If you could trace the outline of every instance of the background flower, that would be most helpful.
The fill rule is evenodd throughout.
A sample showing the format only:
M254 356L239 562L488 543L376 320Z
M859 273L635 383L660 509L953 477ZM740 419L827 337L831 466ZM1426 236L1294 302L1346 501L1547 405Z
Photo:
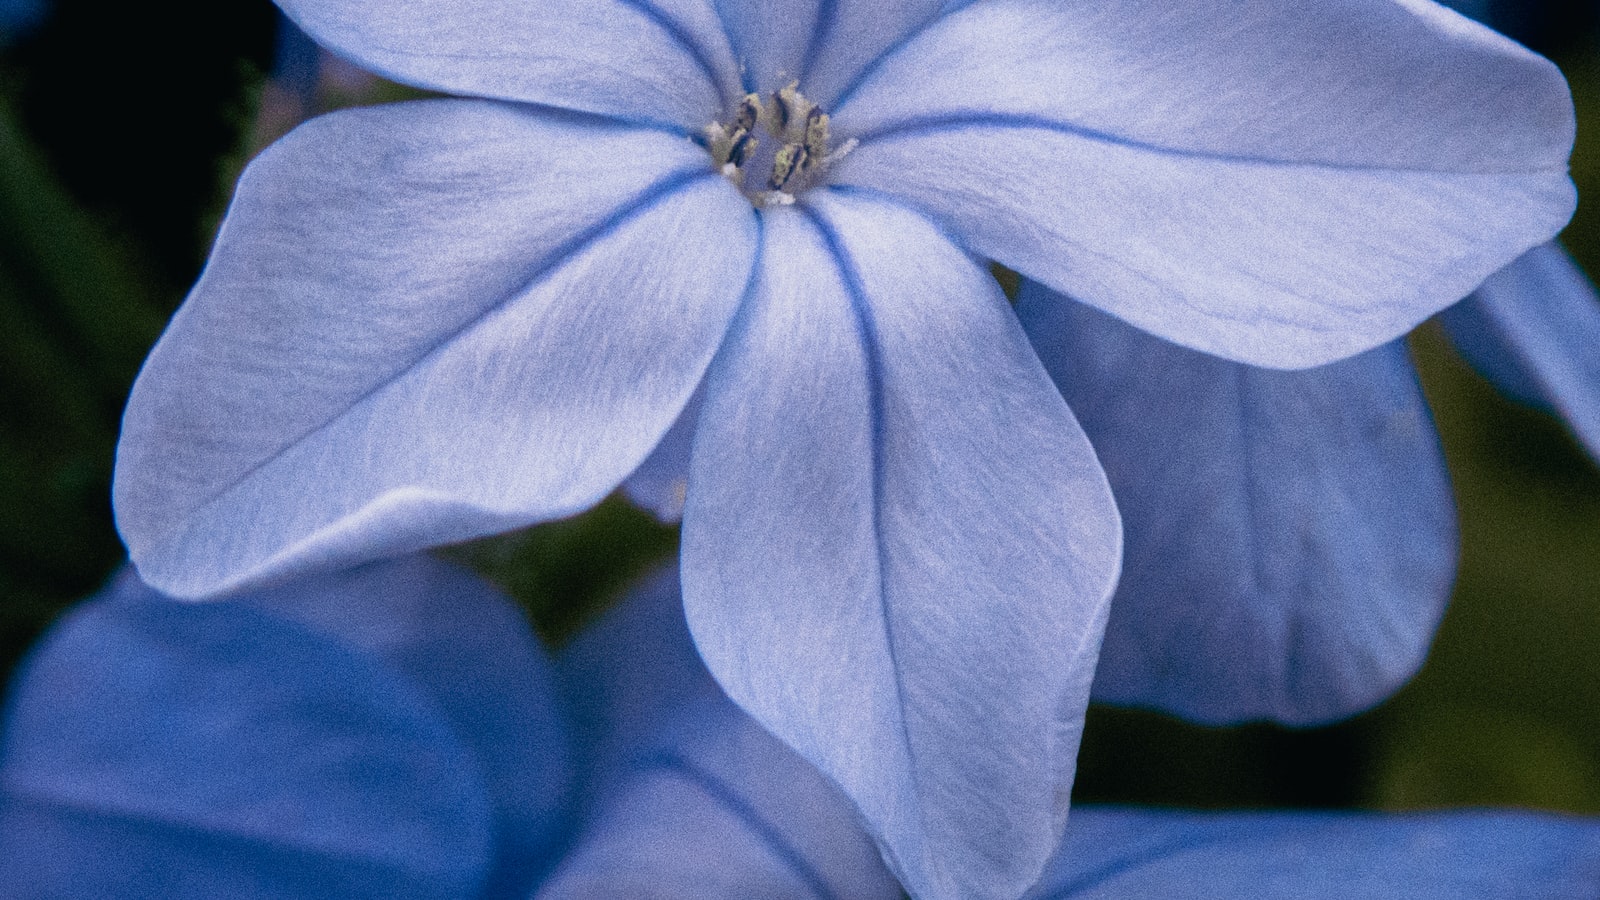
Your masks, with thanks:
M1077 810L1057 862L1033 897L1039 900L1149 897L1278 897L1305 900L1408 897L1427 898L1499 897L1550 900L1575 900L1592 894L1600 877L1594 861L1599 832L1595 820L1483 811L1405 815L1315 814L1291 812L1208 814L1134 809L1090 808Z
M155 593L126 571L102 595L71 613L36 650L10 693L0 755L0 884L17 896L176 897L519 897L550 865L565 839L572 773L571 752L549 664L516 610L478 579L451 566L415 556L213 604L181 604Z
M1265 717L1295 723L1326 721L1356 713L1386 697L1422 665L1454 579L1457 541L1452 497L1434 428L1404 346L1397 342L1340 363L1300 372L1277 372L1205 356L1146 335L1031 283L1023 287L1018 310L1048 368L1084 425L1111 479L1125 522L1126 556L1095 687L1099 700L1152 706L1210 723ZM1600 298L1560 247L1548 245L1532 250L1443 316L1463 352L1515 391L1561 413L1594 454L1600 449Z
M182 604L155 594L128 574L61 623L30 661L7 706L0 767L0 877L17 896L594 898L892 898L902 896L845 795L728 700L699 661L684 621L675 570L654 575L562 653L558 666L572 715L557 712L550 673L524 622L484 584L450 567L417 557L283 587L269 594L208 605ZM1587 898L1600 886L1600 821L1490 812L1395 816L1291 812L1214 814L1080 806L1034 898L1255 896L1302 898L1463 897Z

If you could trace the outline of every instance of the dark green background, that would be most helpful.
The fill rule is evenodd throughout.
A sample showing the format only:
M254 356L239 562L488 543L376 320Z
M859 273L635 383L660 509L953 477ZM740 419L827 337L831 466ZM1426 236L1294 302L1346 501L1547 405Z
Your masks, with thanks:
M123 559L107 503L113 445L123 399L143 354L197 272L233 178L250 148L252 121L274 46L275 13L267 2L131 4L121 0L62 0L42 30L0 52L0 631L0 676L67 604L92 592ZM1077 798L1224 806L1300 805L1399 808L1493 804L1600 813L1600 471L1552 418L1507 404L1458 360L1431 326L1412 341L1444 440L1460 506L1463 547L1459 587L1426 669L1389 704L1334 728L1293 731L1265 725L1203 730L1148 713L1093 709L1080 762ZM526 603L541 634L558 643L634 576L676 551L676 533L614 499L587 515L452 551L494 577ZM1600 145L1587 123L1600 121L1600 64L1591 5L1501 4L1522 37L1558 59L1571 80L1581 123L1574 170L1582 195L1600 197ZM1584 204L1564 237L1580 261L1600 273L1600 205ZM184 38L198 32L212 37L198 46Z

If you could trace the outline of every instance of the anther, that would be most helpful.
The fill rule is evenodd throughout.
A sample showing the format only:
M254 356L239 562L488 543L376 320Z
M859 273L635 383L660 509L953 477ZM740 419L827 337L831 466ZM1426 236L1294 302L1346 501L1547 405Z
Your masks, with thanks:
M829 117L814 107L809 114L805 124L803 143L809 157L820 159L827 155L827 150L829 142Z
M771 109L772 120L770 126L772 133L787 144L791 139L787 133L791 124L798 121L805 121L809 114L815 110L815 106L798 91L798 80L774 93Z
M742 167L759 144L759 140L753 133L745 132L732 141L728 155L728 163L738 168Z
M755 93L749 93L743 97L738 108L732 125L733 129L748 132L752 131L761 117L762 107L759 95Z
M721 173L737 184L742 181L741 170L760 144L754 131L764 112L758 94L751 93L742 98L731 123L726 126L718 122L713 122L704 129L705 143Z
M775 157L774 166L769 185L773 190L783 191L795 177L801 175L808 166L810 154L803 145L791 143L781 148Z

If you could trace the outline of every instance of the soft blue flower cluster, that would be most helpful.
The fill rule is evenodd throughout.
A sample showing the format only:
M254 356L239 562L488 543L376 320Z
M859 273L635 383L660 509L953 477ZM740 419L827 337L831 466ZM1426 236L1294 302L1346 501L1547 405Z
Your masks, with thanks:
M16 685L0 749L0 883L13 898L384 898L591 900L601 897L796 900L901 897L846 796L726 699L700 663L683 620L675 570L657 574L553 662L547 659L513 606L473 576L418 556L205 605L174 603L125 573L100 597L74 611L37 650ZM1485 812L1397 816L1346 814L1200 814L1091 807L1074 810L1068 835L1030 898L1273 897L1337 900L1486 897L1588 900L1600 887L1600 823L1555 816Z
M1398 337L1483 284L1455 315L1464 346L1595 435L1599 316L1577 273L1547 242L1573 212L1571 98L1551 63L1428 0L1287 0L1250 4L1141 0L278 0L300 27L334 52L397 80L457 97L345 111L306 122L246 170L205 272L146 364L126 411L115 489L118 524L144 581L172 597L236 599L183 612L132 581L61 633L29 670L8 735L6 783L43 840L109 859L111 845L193 858L210 846L286 874L324 871L354 894L416 879L418 896L526 889L561 859L545 891L577 897L635 853L640 873L691 865L721 816L775 875L823 897L906 889L919 898L1017 898L1036 884L1100 885L1091 861L1153 879L1195 844L1268 847L1279 830L1334 847L1346 821L1170 820L1172 852L1121 859L1124 812L1090 813L1057 857L1089 693L1208 720L1325 721L1371 705L1414 669L1427 645L1454 566L1453 520L1435 437ZM682 727L639 756L622 715L602 711L576 745L587 804L583 841L562 843L563 739L535 647L470 611L499 603L422 560L352 568L579 512L622 486L682 526L681 605L708 670ZM1421 820L1380 826L1471 855L1477 820ZM169 748L105 711L140 703L187 735ZM504 648L493 691L473 682L477 641ZM1589 841L1587 826L1514 818L1506 835L1543 832ZM90 683L76 639L128 667ZM29 696L83 696L55 731ZM991 260L1027 279L1014 309L988 273ZM629 709L675 683L652 675L618 695ZM239 779L193 779L200 765L249 771ZM717 876L702 868L682 876L698 897ZM59 825L72 804L88 805L83 831Z

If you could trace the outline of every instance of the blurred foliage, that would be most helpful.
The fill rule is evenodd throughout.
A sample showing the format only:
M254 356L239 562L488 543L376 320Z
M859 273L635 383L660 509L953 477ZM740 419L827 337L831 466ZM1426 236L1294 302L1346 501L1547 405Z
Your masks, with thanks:
M54 171L73 197L144 258L169 305L182 296L203 261L210 236L203 223L232 185L220 182L219 159L236 147L252 113L253 99L272 60L277 15L269 0L166 0L154 3L130 3L113 0L50 0L48 19L29 39L13 48L6 61L7 80L29 132L48 155Z
M5 398L0 443L0 655L7 665L62 603L93 588L123 554L109 523L111 455L123 398L146 349L158 333L166 315L147 290L148 282L128 253L67 197L18 126L9 104L0 99L0 319L0 390Z
M59 0L50 20L0 57L0 446L0 677L64 605L91 592L122 560L107 497L119 409L140 360L195 276L236 175L250 155L298 120L267 79L277 25L268 2L124 4L109 0ZM1379 709L1331 728L1294 730L1267 725L1205 729L1146 712L1092 708L1080 760L1076 799L1204 806L1372 806L1390 808L1492 803L1600 813L1600 473L1554 419L1505 402L1454 356L1437 333L1426 329L1413 342L1459 495L1463 549L1459 586L1428 663L1411 685ZM443 551L481 570L524 603L544 639L558 645L597 613L634 578L676 553L678 532L614 497L583 516ZM1509 29L1557 58L1571 78L1581 123L1600 122L1600 57L1594 46L1595 5L1492 1ZM1600 203L1587 203L1565 235L1571 249L1593 271L1600 272ZM348 89L332 82L313 101L318 109L418 96L390 84ZM1584 125L1573 165L1582 194L1600 197L1600 144Z
M443 555L474 567L527 608L538 632L551 646L559 646L601 612L635 580L676 556L678 548L678 528L661 524L617 494L583 515L446 549Z
M207 243L198 226L219 201L218 158L234 147L271 49L273 10L267 0L229 4L174 2L154 5L82 0L55 0L42 24L0 56L0 320L0 583L0 676L63 605L94 590L125 555L110 523L109 482L121 406L140 362L198 270ZM203 47L192 43L196 32L213 36Z
M1461 563L1453 601L1423 672L1379 713L1382 749L1366 799L1385 807L1507 803L1600 814L1600 514L1600 472L1553 417L1506 402L1450 352L1441 334L1425 329L1413 343L1450 463L1461 519Z

